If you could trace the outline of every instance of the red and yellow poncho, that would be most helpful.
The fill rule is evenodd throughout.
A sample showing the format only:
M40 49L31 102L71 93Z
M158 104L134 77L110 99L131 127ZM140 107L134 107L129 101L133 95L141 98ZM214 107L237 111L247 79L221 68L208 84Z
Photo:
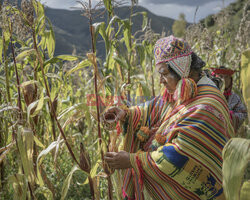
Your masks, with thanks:
M130 160L133 167L123 171L123 191L124 199L146 199L143 191L147 191L153 200L161 200L165 199L178 200L188 199L192 200L199 199L210 200L225 199L222 186L222 150L228 138L234 134L229 115L227 104L223 95L215 86L204 84L198 85L198 96L176 107L171 103L164 101L160 96L140 106L131 107L128 112L127 120L124 124L124 141L122 149L130 153ZM141 140L139 135L142 134L140 128L145 127L152 128L156 126L159 127L156 133L147 138L147 141ZM159 140L156 140L156 136L162 136L164 143L159 145Z

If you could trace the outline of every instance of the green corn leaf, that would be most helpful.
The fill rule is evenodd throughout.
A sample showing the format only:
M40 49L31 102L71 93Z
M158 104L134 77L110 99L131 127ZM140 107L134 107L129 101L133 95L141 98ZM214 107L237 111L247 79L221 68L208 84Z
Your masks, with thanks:
M62 60L56 57L52 57L54 58L51 58L45 61L44 63L44 67L50 64L54 64L61 61Z
M89 181L88 177L87 177L84 182L84 183L78 185L85 185L89 183Z
M66 76L68 76L74 72L78 70L92 65L92 63L87 59L86 59L82 61L74 67L69 70L66 74Z
M45 75L50 78L58 79L58 80L62 81L61 77L57 74L53 73L46 73Z
M27 117L29 123L29 119L31 114L31 110L36 107L39 101L40 100L37 100L33 102L28 106L27 111Z
M38 1L34 0L32 0L33 5L36 15L37 18L39 19L44 16L44 8L42 4Z
M41 188L42 187L44 186L44 182L39 169L42 162L45 156L59 144L63 142L63 140L57 140L59 141L55 141L50 144L46 149L42 150L38 156L36 163L37 161L37 176L38 182Z
M104 22L96 22L98 23L94 23L92 26L94 31L94 43L95 45L98 36L100 27L101 27Z
M129 53L131 52L131 46L130 42L131 38L131 27L130 23L128 19L124 20L122 20L122 22L124 26L124 33L123 31L124 37L124 41L126 46Z
M239 138L233 138L226 144L223 150L223 166L222 170L223 174L223 182L224 192L227 199L228 200L239 200L240 198L240 193L244 176L245 171L250 159L250 140ZM248 191L248 198L250 195L250 191Z
M55 148L57 149L55 149L54 158L54 162L56 162L58 154L59 154L60 143L58 142L57 143ZM60 140L61 136L59 135L57 139L57 141L61 141Z
M112 44L112 42L111 37L113 40L112 36L112 34L115 30L115 28L113 27L108 27L110 28L107 27L105 32L106 32L107 37L109 40L109 44L111 47Z
M37 176L38 182L41 188L42 187L44 186L44 182L41 174L39 168L40 170L40 165L41 165L44 158L49 152L58 146L64 141L62 140L60 140L60 136L59 136L57 141L52 142L46 149L42 150L38 156L36 163L37 163ZM41 141L37 142L37 144L41 143L39 142Z
M93 168L91 169L90 174L91 178L94 178L96 176L97 172L97 170L100 164L98 164L102 161L100 160L98 160Z
M18 110L19 108L15 106L10 106L2 105L4 106L0 107L0 114L3 114L4 110L5 111Z
M40 18L39 19L37 18L35 23L37 24L35 32L37 33L35 34L38 34L42 36L43 36L46 29L45 28L45 19L46 19L45 15ZM46 41L45 38L44 36L44 38L44 46Z
M37 167L39 167L42 162L43 158L53 149L55 148L57 144L63 142L63 140L58 140L60 141L55 141L50 144L47 148L40 152L39 156L38 154L37 163Z
M46 33L45 31L42 35L40 42L38 45L38 47L41 47L43 51L44 50L46 49Z
M43 5L38 1L34 0L32 0L33 5L36 15L35 24L36 24L35 28L36 26L36 33L42 34L45 29L45 14Z
M103 0L104 5L106 9L109 13L109 15L111 15L113 11L112 0Z
M20 153L21 159L22 164L25 176L27 177L32 186L35 184L35 176L33 164L33 141L34 143L33 137L33 133L31 130L21 127L19 127L18 130L17 139L18 149Z
M113 58L114 51L114 47L112 45L111 48L110 48L106 57L106 60L104 64L105 68L112 70L114 69L115 65L115 60Z
M46 39L46 45L49 57L52 58L53 58L54 53L55 49L55 35L53 29L52 24L48 18L47 19L49 26L50 30L47 32Z
M24 87L31 84L36 84L39 82L35 80L29 80L31 81L26 81L21 84L20 87Z
M27 181L24 175L22 174L14 174L16 175L11 175L8 179L9 183L12 184L14 191L13 189L14 194L13 197L14 195L14 200L25 200L27 199L27 195L28 185Z
M99 29L99 33L102 37L105 43L106 55L108 54L110 47L110 43L111 45L108 35L109 35L111 30L110 26L107 27L107 29L106 29L106 25L103 21L103 24L102 22Z
M82 106L82 103L78 103L80 104L76 104L63 110L59 115L58 118L59 120L65 115L72 111L77 109L78 108Z
M128 65L125 59L121 57L117 56L113 56L113 59L123 68L128 69Z
M70 55L61 55L57 56L57 58L68 61L74 61L79 59L79 57Z
M3 33L5 41L5 45L8 46L10 41L10 32L8 31L4 31Z
M44 33L45 40L45 44L48 52L49 58L53 58L54 51L55 47L55 42L53 38L52 33L51 31L46 30Z
M36 145L44 149L45 149L45 146L41 143L43 142L40 142L38 138L36 136L32 136L34 137L34 142L35 140Z
M61 195L61 200L64 200L66 197L70 184L73 174L75 171L80 170L77 166L74 166L68 175L63 184Z
M145 31L147 27L148 21L147 12L141 12L141 13L143 16L142 31Z
M116 22L120 25L121 25L122 21L119 17L115 15L116 16L113 16L108 25L107 29L105 30L109 30L114 23ZM122 27L122 26L119 26L119 28Z
M133 14L132 17L137 17L135 16L142 15L143 16L142 31L146 31L145 30L147 26L148 21L147 12L137 12Z
M39 100L36 108L34 112L35 113L32 113L31 117L33 117L37 115L40 111L41 110L42 110L44 103L44 96L43 92L41 92L41 96Z
M25 50L21 52L21 53L17 55L16 60L19 61L23 60L25 57L29 56L34 53L35 53L35 51L32 47L32 49Z
M38 183L40 187L44 187L45 184L44 183L42 176L40 172L39 167L38 167L36 171L37 173L37 177Z

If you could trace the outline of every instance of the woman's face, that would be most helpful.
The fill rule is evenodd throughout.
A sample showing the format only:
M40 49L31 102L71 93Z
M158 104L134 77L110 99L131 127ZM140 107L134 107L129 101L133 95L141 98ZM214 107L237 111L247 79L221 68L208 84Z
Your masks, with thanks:
M166 63L161 63L156 65L156 70L159 72L160 76L160 83L164 85L168 91L168 93L173 94L176 88L176 86L178 82L178 81L174 75L169 71Z

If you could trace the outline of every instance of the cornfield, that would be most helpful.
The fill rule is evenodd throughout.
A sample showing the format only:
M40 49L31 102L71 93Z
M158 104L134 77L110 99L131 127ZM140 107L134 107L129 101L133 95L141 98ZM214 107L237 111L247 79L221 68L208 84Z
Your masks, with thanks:
M154 76L155 69L153 51L155 41L167 33L157 34L153 32L148 21L147 13L133 13L133 8L138 1L131 1L130 18L123 19L116 15L114 8L119 3L111 0L104 0L93 7L91 0L84 2L79 2L82 7L83 20L89 20L89 30L91 37L91 48L85 56L73 55L54 55L55 49L55 36L51 22L45 15L44 6L37 0L23 0L20 7L4 2L0 7L1 17L0 24L0 150L0 199L102 199L122 199L121 188L121 176L119 170L112 171L104 161L104 154L108 151L118 151L121 140L116 131L110 131L102 124L102 115L110 106L123 104L129 106L144 102L161 91L158 77ZM250 109L249 76L249 40L249 4L247 0L239 29L236 36L232 35L230 30L227 30L228 17L229 13L223 13L215 19L218 29L210 30L198 23L189 26L185 32L185 38L197 53L207 63L206 69L223 64L237 70L235 89L239 94L242 90L245 101ZM249 177L245 171L250 159L243 156L250 154L250 144L248 139L242 139L250 136L248 122L245 122L239 135L244 138L232 139L224 150L225 165L223 168L225 177L225 188L228 199L249 199ZM132 32L132 18L143 15L142 27L139 34ZM104 59L97 57L96 45L98 41L104 42L106 55ZM109 20L95 23L95 17L104 14L99 12L100 6L104 6ZM239 159L242 171L233 176L228 171L239 169L234 165L234 169L229 167ZM234 185L237 180L238 186Z

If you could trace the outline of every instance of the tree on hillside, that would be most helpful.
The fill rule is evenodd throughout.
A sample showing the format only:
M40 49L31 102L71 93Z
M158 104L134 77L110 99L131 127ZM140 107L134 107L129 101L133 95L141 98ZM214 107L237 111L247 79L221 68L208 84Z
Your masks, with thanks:
M184 37L187 23L185 18L185 14L184 13L180 13L179 18L178 20L175 20L174 25L173 23L172 30L173 32L176 37Z

